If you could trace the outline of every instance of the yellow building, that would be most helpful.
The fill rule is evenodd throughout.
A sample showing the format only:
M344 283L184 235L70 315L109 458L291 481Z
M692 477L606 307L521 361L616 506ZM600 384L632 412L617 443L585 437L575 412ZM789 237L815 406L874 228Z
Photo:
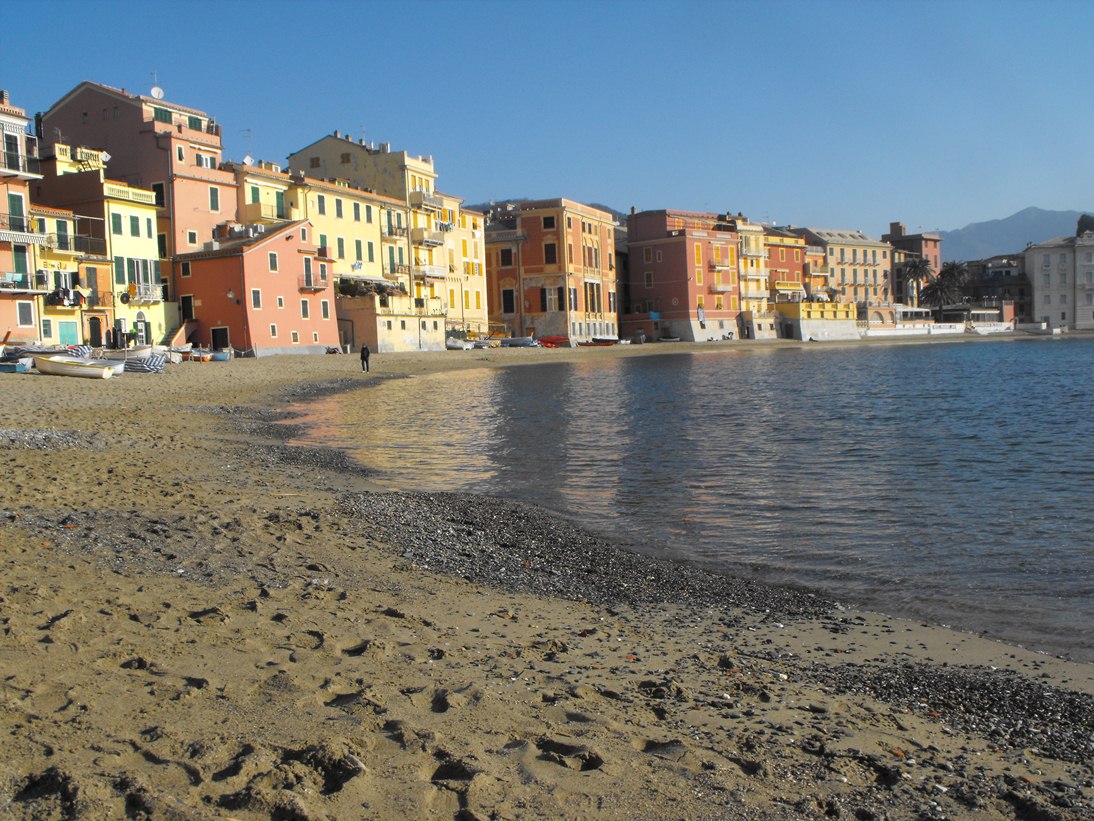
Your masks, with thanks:
M45 345L77 345L86 341L83 324L83 310L87 303L80 271L79 253L76 246L76 216L72 211L32 203L29 209L29 217L37 233L45 237L44 243L34 246L34 266L36 273L44 284L46 292L38 297L39 337Z
M326 179L346 179L353 185L369 188L402 204L405 210L389 209L382 227L385 271L408 280L406 307L400 294L388 294L386 309L397 313L401 328L409 317L416 321L402 338L396 334L387 344L396 345L395 350L443 348L448 332L484 333L486 304L484 274L484 250L481 234L481 215L462 220L459 199L436 191L437 176L432 157L412 155L405 151L392 151L388 144L369 145L335 132L288 156L291 172ZM441 317L439 335L433 332L437 317ZM479 222L479 228L463 228L469 222ZM469 307L456 312L465 299ZM475 309L477 289L480 307ZM393 322L391 332L399 330Z
M54 142L43 159L43 178L35 189L41 203L73 211L76 231L73 250L80 267L81 290L86 298L83 307L83 341L93 345L117 345L127 340L139 344L169 343L180 325L177 302L168 301L167 286L162 275L155 192L106 178L106 152Z
M888 243L871 239L858 230L840 230L816 228L801 228L792 230L802 236L809 245L823 248L827 266L829 287L835 289L837 300L856 304L860 318L875 324L890 324L893 316L891 283L892 249Z

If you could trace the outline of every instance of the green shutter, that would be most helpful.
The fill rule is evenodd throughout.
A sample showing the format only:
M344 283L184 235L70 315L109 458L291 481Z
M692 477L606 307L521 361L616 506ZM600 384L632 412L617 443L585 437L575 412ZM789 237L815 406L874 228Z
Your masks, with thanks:
M112 213L111 218L112 233L115 235L122 235L122 222L121 215L117 213Z
M123 285L126 283L125 274L125 259L120 256L114 256L114 281L116 285Z

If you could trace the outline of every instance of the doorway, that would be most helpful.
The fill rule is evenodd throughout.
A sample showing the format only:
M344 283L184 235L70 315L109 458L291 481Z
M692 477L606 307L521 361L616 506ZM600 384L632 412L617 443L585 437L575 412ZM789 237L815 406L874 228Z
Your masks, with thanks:
M227 327L211 328L211 347L215 350L225 350L230 347L229 336L229 330Z

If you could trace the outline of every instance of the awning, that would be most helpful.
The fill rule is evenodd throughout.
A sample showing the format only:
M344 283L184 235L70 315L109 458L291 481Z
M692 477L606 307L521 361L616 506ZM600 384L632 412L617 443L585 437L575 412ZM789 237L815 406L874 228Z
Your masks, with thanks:
M782 292L791 292L804 293L805 289L801 283L790 281L775 281L775 290Z

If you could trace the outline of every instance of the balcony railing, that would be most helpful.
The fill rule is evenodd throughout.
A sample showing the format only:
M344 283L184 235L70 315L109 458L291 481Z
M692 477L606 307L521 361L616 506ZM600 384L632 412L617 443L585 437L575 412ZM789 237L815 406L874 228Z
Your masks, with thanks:
M2 151L0 155L0 173L4 172L20 174L40 175L41 171L39 158L26 156L20 153L11 151Z
M257 222L270 222L288 220L288 212L286 208L279 208L275 205L266 203L249 203L244 205L243 212L244 222L250 223Z
M43 244L48 248L55 251L73 252L75 254L94 256L104 256L106 247L105 239L81 235L51 233L42 235L44 239Z
M393 279L401 275L408 275L411 271L411 266L406 264L399 263L392 266L385 266L383 270L383 276L389 279Z
M506 229L508 230L487 231L486 240L489 243L512 242L522 242L527 240L527 236L523 231L516 229Z
M40 272L30 273L0 272L0 291L34 293L40 292L44 293L51 290L48 273Z
M415 277L436 278L446 278L448 271L447 266L433 265L415 265L413 269L413 274Z
M409 201L410 205L415 208L439 211L443 210L444 204L443 198L425 191L420 190L410 191Z
M129 292L131 301L146 303L162 302L164 288L162 284L140 283L135 283L131 287Z
M408 235L408 231L407 227L398 225L385 225L382 229L383 236L388 237L405 237Z
M43 244L47 235L37 230L37 221L22 214L0 213L0 230L4 235L0 236L0 240L34 244Z
M411 233L411 241L415 244L431 246L438 246L443 245L445 240L443 232L430 230L423 228L414 228Z
M107 184L104 188L105 195L110 198L125 200L137 203L155 205L156 203L156 196L154 192L130 187L126 185Z
M710 286L712 291L716 293L724 293L731 292L737 289L737 284L733 283L719 283L715 282Z
M329 284L329 280L325 277L321 277L314 275L303 274L298 278L298 286L299 290L307 290L318 291L326 289Z

